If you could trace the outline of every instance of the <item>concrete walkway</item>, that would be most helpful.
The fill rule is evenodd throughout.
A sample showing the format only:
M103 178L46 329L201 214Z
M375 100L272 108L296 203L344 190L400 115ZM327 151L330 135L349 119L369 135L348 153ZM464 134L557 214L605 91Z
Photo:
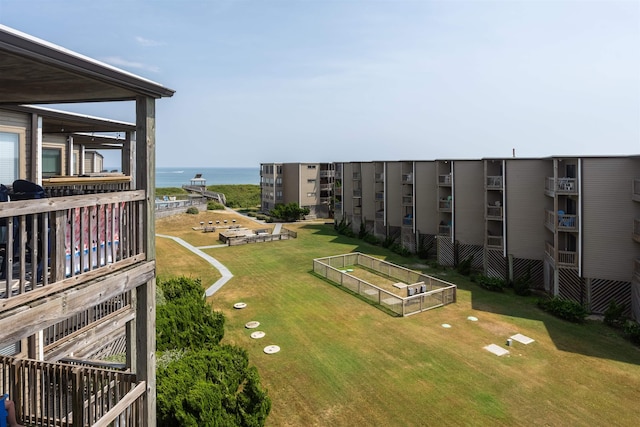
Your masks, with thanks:
M275 235L276 235L281 233L282 223L275 223L274 228L272 234Z
M208 262L220 272L222 277L209 287L205 292L205 296L207 297L211 296L233 277L233 274L222 264L219 261L205 253L198 248L177 237L166 235L156 234L157 237L168 238L173 240Z

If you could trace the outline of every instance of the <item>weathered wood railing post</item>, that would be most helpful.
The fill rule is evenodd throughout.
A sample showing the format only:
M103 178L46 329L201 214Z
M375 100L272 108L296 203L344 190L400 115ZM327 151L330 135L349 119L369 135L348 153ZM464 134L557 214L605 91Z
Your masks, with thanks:
M72 427L84 427L84 400L85 402L82 368L76 367L72 369L71 381L72 383L72 410L73 416Z

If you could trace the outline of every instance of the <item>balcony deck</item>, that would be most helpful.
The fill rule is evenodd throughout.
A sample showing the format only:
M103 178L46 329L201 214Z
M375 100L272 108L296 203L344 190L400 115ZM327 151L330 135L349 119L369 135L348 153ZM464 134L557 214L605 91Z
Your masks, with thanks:
M115 420L116 425L143 426L142 409L145 402L146 382L137 382L135 374L111 369L106 369L62 363L54 363L8 357L0 357L0 384L3 390L8 391L15 403L17 420L21 423L32 425L47 425L64 427L112 425Z
M0 211L0 219L6 224L4 228L3 269L0 281L0 328L3 332L0 344L9 344L30 335L36 328L45 329L85 310L126 293L153 278L155 263L147 260L144 245L143 205L146 201L145 190L133 190L6 202Z
M578 182L576 178L572 178L564 177L556 179L552 177L546 177L545 180L545 194L550 196L561 195L578 195Z

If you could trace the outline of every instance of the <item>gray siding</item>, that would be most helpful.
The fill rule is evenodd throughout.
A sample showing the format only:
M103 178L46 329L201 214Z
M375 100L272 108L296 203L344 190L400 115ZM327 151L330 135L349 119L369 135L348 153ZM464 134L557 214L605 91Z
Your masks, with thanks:
M462 244L484 245L484 163L480 160L472 161L454 161L454 225L455 239Z
M548 202L552 204L553 199L544 194L545 177L553 176L553 160L532 159L512 160L506 160L505 189L506 213L505 211L507 253L517 258L542 260L544 256L546 228L544 224L545 206Z
M402 205L402 187L401 180L402 176L401 169L401 163L396 161L391 162L387 162L387 171L385 177L385 184L386 204L385 208L387 217L387 225L397 227L402 227L402 213L401 209Z
M437 202L437 186L436 163L432 161L416 162L415 171L414 183L416 214L416 230L423 234L437 234L438 229Z
M634 203L631 199L631 183L638 173L634 166L635 160L628 158L588 158L582 160L582 209L583 265L582 276L592 278L605 278L610 280L631 281L633 272L633 261L638 255L637 245L631 238L635 208Z
M375 220L375 214L375 167L373 163L365 162L367 163L361 163L362 205L362 214L363 220Z
M301 201L299 196L300 192L299 185L300 181L299 164L295 163L282 164L283 192L283 199L282 203L286 204L294 202L300 204Z
M30 115L28 114L4 110L0 110L0 131L3 126L14 128L18 128L24 132L25 140L21 140L20 158L19 162L20 166L20 178L25 179L31 175L31 137ZM14 129L5 129L8 131L12 131ZM11 183L3 183L7 185Z

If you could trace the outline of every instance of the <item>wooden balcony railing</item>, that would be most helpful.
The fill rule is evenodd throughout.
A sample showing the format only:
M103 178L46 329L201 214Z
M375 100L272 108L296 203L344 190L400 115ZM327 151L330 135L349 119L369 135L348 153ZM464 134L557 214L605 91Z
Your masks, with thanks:
M574 214L558 214L558 221L557 223L559 231L578 231L578 216Z
M550 231L555 232L556 228L556 216L555 212L551 210L545 209L545 225Z
M327 178L334 177L335 175L335 171L333 170L321 170L320 173L320 177L323 178Z
M383 191L377 191L375 194L375 200L381 201L385 199L384 198L385 195Z
M492 248L496 248L502 249L503 245L503 236L487 235L487 247Z
M114 425L142 426L142 410L146 397L146 382L137 383L135 374L112 370L60 363L55 363L7 357L0 357L0 378L2 389L10 394L15 403L18 421L22 424L70 427L99 426Z
M553 261L556 266L563 267L577 267L578 263L577 251L557 250L557 260L555 257L555 252L553 244L545 241L545 254Z
M48 197L55 197L113 192L127 191L131 189L131 177L120 174L109 174L105 176L79 177L75 176L55 177L44 179L42 185Z
M486 185L487 189L502 189L503 187L503 177L501 176L487 176L486 179Z
M443 175L439 175L438 178L438 184L442 186L451 186L451 174L445 174Z
M438 211L443 212L451 212L451 200L439 200L438 207Z
M638 178L637 178L633 180L632 189L632 200L636 201L640 201L640 179Z
M384 182L384 173L376 173L375 176L375 182Z
M352 192L353 197L358 198L360 198L362 195L362 193L360 189L354 189Z
M451 236L451 226L447 225L439 225L438 234L440 236Z
M358 216L362 215L362 210L361 206L354 206L353 209L353 215Z
M502 219L503 217L503 208L500 206L491 205L487 206L487 218L492 219Z
M636 219L638 218L634 219L634 223L633 232L632 236L635 241L640 243L640 219Z
M39 288L38 297L45 296L50 285L68 278L85 275L95 277L93 271L110 264L129 265L131 260L142 259L145 251L143 238L144 226L142 211L145 195L145 190L127 191L7 202L0 205L0 222L4 230L2 243L3 259L0 280L0 300L16 299L24 303L28 298L18 298ZM16 305L4 303L2 309Z
M413 196L411 195L404 195L402 198L402 203L404 206L408 206L413 205Z
M45 349L66 338L77 333L103 319L107 318L120 311L125 310L131 305L131 294L127 292L110 299L95 306L90 307L83 311L61 322L59 322L43 330L43 342Z
M361 174L358 172L354 172L352 175L352 179L355 180L361 180Z
M546 177L545 180L545 191L549 194L577 194L578 189L577 182L577 178L566 178L566 177L555 179L552 177Z

